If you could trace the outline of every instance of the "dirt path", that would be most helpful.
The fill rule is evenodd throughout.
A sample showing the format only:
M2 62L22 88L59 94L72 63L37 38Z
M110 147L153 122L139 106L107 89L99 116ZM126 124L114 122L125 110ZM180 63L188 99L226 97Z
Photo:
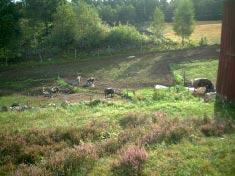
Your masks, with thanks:
M127 59L127 57L113 58L113 57L102 59L96 59L63 64L49 65L35 66L24 68L20 68L8 71L0 72L0 81L3 86L0 86L0 93L6 91L11 91L10 83L22 84L22 90L26 91L37 88L40 88L45 85L53 84L53 81L59 76L71 81L75 80L77 72L82 73L84 83L87 77L94 76L96 79L96 90L102 91L106 87L129 88L150 87L157 83L167 85L172 84L173 80L170 68L170 64L174 63L178 63L191 60L218 58L218 52L216 52L219 46L210 46L208 47L203 47L191 49L148 54L144 56L138 56L133 59ZM36 83L34 85L30 82ZM27 83L28 85L24 87Z

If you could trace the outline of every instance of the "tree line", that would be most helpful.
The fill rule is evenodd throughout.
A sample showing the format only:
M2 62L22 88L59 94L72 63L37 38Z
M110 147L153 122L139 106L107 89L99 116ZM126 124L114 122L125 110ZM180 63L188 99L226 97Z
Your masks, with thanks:
M168 23L173 21L174 12L178 0L173 0L169 1L165 0L111 0L88 0L87 2L97 7L99 13L102 19L103 20L110 24L114 24L118 21L125 23L138 23L153 20L153 14L157 6L164 12L165 19ZM204 20L202 21L211 20L220 20L222 15L222 8L223 0L192 0L195 11L195 16L196 20Z
M194 19L197 15L194 0L176 0L169 2L161 0L105 0L72 0L71 2L66 0L24 0L14 2L10 0L0 0L0 58L6 65L10 62L26 59L39 58L42 62L45 57L49 58L59 54L63 54L74 49L76 53L102 49L123 48L141 46L144 44L158 43L164 41L164 23L170 19L174 21L174 29L177 34L182 37L182 42L190 36L194 28ZM136 22L144 22L151 21L151 30L154 35L145 35L135 27ZM110 11L116 12L118 8L120 13L117 18L111 15ZM220 2L217 0L210 0L210 2ZM217 7L217 10L221 8Z

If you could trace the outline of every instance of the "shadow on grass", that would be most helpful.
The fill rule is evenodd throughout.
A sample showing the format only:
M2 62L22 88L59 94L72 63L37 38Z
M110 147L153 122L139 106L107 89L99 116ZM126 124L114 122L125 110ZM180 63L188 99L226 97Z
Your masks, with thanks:
M217 98L215 103L214 106L214 110L215 110L214 114L216 118L230 118L234 120L235 120L235 103L233 102L225 102L223 101L219 98Z

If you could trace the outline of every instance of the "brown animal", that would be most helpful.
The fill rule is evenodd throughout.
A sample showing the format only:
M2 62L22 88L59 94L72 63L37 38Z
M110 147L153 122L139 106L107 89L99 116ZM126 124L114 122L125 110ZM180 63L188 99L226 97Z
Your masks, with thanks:
M204 97L204 96L206 93L206 87L200 87L196 89L195 89L193 93L194 96Z

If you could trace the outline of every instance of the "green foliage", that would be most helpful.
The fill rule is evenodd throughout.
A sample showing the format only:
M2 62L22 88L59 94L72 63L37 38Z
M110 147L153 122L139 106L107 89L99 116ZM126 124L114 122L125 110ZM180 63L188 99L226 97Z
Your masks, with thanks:
M56 81L57 85L61 88L72 88L72 86L59 77L58 77Z
M177 35L181 36L182 40L182 44L183 43L185 38L189 38L192 33L194 29L194 14L193 5L191 1L192 0L180 0L176 2L178 3L177 4L174 16L174 31L175 31Z
M52 40L52 44L57 46L62 49L64 49L68 47L68 45L73 45L74 39L76 35L76 15L71 5L66 3L64 3L58 6L54 15L54 28L53 28L51 40Z
M1 31L0 40L0 48L2 48L7 47L10 42L16 37L19 31L18 24L19 17L19 13L14 3L9 0L1 0L0 4L1 8L0 13L0 27Z
M162 38L164 33L164 26L165 20L164 13L157 7L155 11L153 16L153 20L152 25L154 33L157 38Z
M120 25L111 28L109 35L107 38L108 44L110 44L112 46L123 46L136 45L140 45L141 43L146 41L146 38L138 32L134 26L129 25L125 25L119 24Z
M82 1L75 5L76 20L77 26L76 28L77 32L75 40L76 40L76 46L82 48L95 48L100 46L105 37L106 29L101 20L96 9Z
M119 8L117 8L118 17L118 21L122 22L123 23L134 23L136 17L136 13L135 9L133 5L129 4L130 5L123 6L119 6Z
M202 46L207 46L208 45L208 41L207 37L202 37L200 41L199 40L199 45Z
M186 81L189 81L196 78L207 78L213 81L214 82L216 81L218 65L218 60L212 59L206 61L196 60L192 62L186 62L178 64L171 64L171 69L176 80L179 80L182 84L183 72L185 72ZM209 68L208 66L209 64Z

